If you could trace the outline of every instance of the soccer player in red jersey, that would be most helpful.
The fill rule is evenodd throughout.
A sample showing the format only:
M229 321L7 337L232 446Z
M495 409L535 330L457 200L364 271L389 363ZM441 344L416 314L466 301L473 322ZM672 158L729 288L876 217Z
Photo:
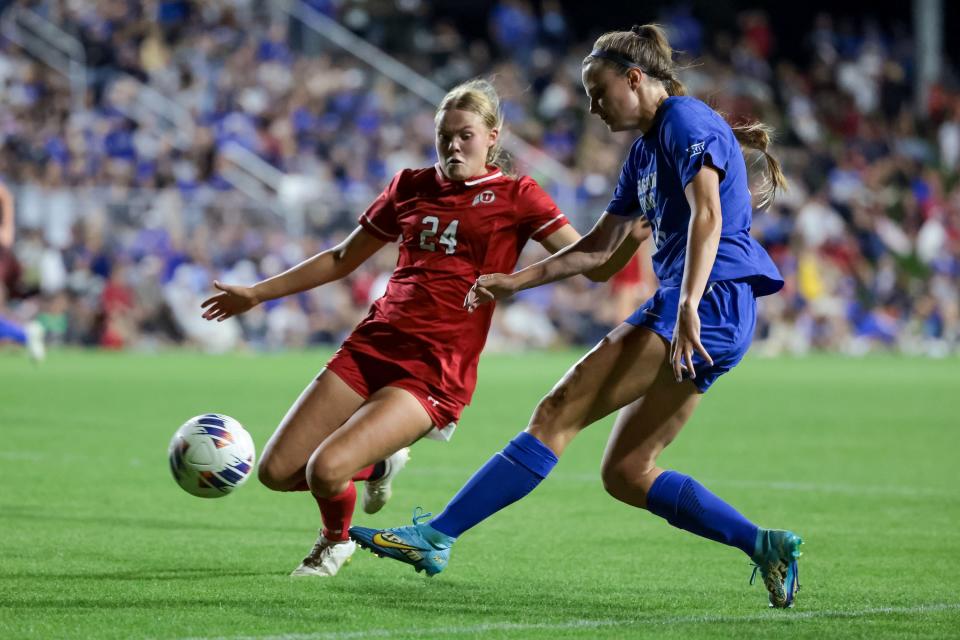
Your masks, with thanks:
M439 161L434 167L400 171L360 218L359 225L342 243L250 288L214 282L220 292L203 302L205 319L223 321L264 301L297 293L346 276L390 241L399 241L399 259L385 292L320 373L301 394L266 445L259 467L259 481L276 491L311 491L319 506L324 526L314 547L292 575L334 576L356 549L347 533L356 503L355 479L365 481L363 510L372 514L381 508L390 494L390 481L406 462L408 446L425 435L448 439L475 388L478 360L490 326L493 306L485 306L470 315L463 311L464 294L480 274L512 270L527 239L536 240L552 253L573 243L580 237L547 194L530 177L513 177L504 170L499 138L502 121L497 93L487 81L475 80L451 89L436 112L436 147ZM609 262L587 275L593 279L606 279L627 261L640 243L630 237Z

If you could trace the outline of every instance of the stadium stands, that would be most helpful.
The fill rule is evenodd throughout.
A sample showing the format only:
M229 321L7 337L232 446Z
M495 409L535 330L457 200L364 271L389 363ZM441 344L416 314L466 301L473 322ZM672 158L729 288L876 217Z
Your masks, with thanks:
M396 170L433 163L433 107L282 11L247 1L137 3L114 0L74 3L48 1L12 3L3 15L0 177L16 193L19 235L13 255L0 255L0 269L7 291L4 313L44 323L50 342L146 350L185 342L215 351L238 347L272 349L338 343L383 287L396 254L386 250L343 282L266 306L226 325L204 325L197 312L213 278L245 284L285 268L341 238ZM876 348L943 356L960 348L960 92L944 81L919 109L913 103L913 48L906 32L838 25L825 14L812 23L803 65L783 56L765 13L754 11L739 15L737 31L710 35L694 14L675 9L660 16L676 44L695 56L682 78L690 89L735 119L761 118L779 130L776 150L793 187L769 211L755 216L755 233L771 252L787 279L785 292L762 301L758 354L836 350L856 355ZM338 3L312 0L306 3L444 87L479 74L493 77L504 97L509 130L565 165L575 181L575 200L562 202L581 231L602 211L629 139L609 133L587 114L578 69L590 43L576 40L557 2L499 1L484 16L486 35L470 41L454 25L455 16L432 14L426 3ZM651 289L636 272L609 283L615 297L577 280L523 295L500 316L490 344L511 347L591 342ZM78 98L75 82L11 40L15 11L28 11L82 43L86 88ZM283 178L267 198L237 177L231 151L240 147ZM159 115L135 109L138 93L156 90L188 116L192 136L160 124Z

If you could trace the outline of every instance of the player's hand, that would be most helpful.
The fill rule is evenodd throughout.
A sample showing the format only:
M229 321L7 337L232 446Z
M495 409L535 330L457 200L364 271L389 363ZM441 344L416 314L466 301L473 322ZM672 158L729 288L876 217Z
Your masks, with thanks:
M696 375L693 363L693 351L697 352L712 366L713 360L700 341L700 320L696 308L681 303L679 309L670 351L670 361L675 377L678 382L682 381L684 370L688 371L691 379L695 379Z
M200 307L206 309L202 315L203 319L221 322L229 318L247 311L261 302L254 293L253 287L248 287L225 284L215 280L213 285L222 292L207 298Z
M481 305L512 296L517 291L512 278L509 274L496 273L480 276L468 292L464 302L464 308L471 313Z

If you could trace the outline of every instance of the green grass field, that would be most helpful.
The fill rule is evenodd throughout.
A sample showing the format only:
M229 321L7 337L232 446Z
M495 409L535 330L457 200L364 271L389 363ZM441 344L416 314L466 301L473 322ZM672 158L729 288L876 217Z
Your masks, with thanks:
M693 475L762 525L793 528L806 538L797 608L788 611L768 610L762 585L748 586L749 562L740 552L690 536L607 497L598 479L599 462L610 421L591 426L570 448L553 475L530 496L461 538L446 573L429 580L408 567L359 550L352 563L334 579L293 579L286 576L313 543L319 519L309 495L271 493L254 482L221 500L200 500L181 491L170 478L165 451L174 428L191 415L212 411L228 413L243 421L261 447L288 406L328 354L209 357L180 352L155 356L60 352L37 368L14 352L0 355L0 638L272 638L287 640L378 638L703 638L707 637L872 638L960 637L960 492L958 488L960 361L868 358L751 359L716 385L661 463ZM358 515L357 523L388 526L407 523L414 505L437 511L473 471L524 426L535 402L578 356L575 352L485 357L476 396L451 444L418 443L387 507L374 517Z

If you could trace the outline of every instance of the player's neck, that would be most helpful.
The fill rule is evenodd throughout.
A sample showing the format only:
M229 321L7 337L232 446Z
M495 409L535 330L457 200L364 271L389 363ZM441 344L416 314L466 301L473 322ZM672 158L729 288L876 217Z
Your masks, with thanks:
M486 178L501 170L498 166L485 165L475 171L468 177L463 178L459 177L453 177L447 174L443 169L439 162L435 166L438 173L443 179L449 182L465 184L470 183Z
M491 166L485 164L476 172L464 181L472 181L481 178L485 177L497 171L497 167Z
M649 132L655 121L657 113L669 95L666 91L661 89L652 94L649 100L645 100L642 104L637 127L644 135Z

